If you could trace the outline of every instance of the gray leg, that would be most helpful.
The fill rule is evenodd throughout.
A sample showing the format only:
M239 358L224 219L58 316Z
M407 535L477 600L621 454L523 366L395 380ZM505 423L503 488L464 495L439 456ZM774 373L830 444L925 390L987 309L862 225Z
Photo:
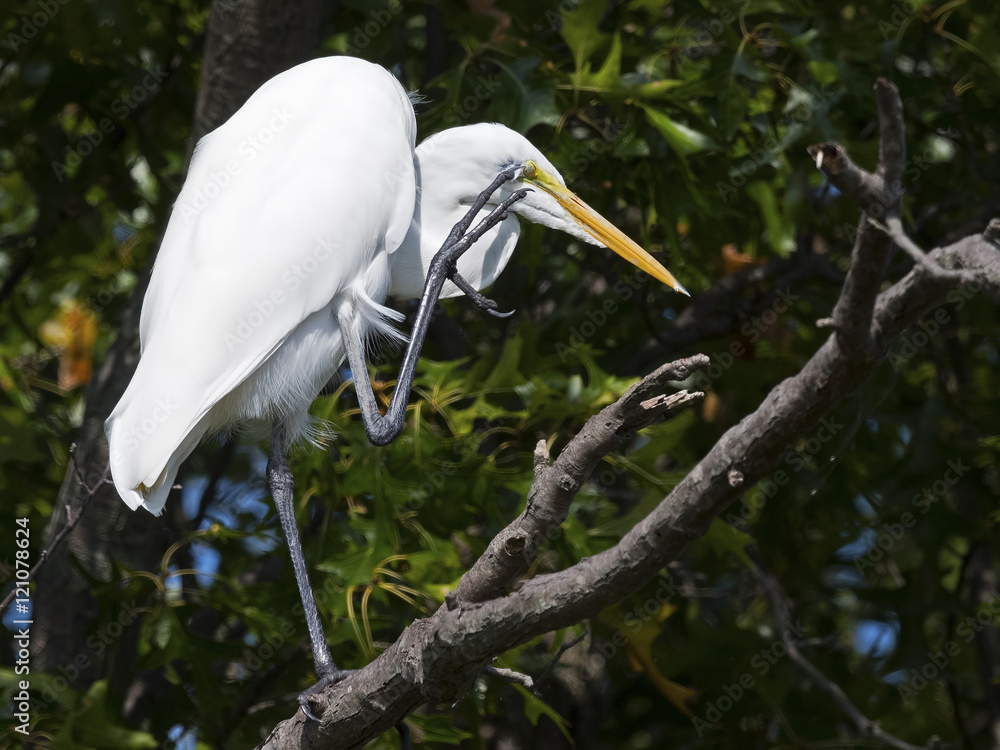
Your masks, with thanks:
M339 681L346 674L337 668L331 657L309 579L294 512L294 500L293 495L294 479L286 460L286 437L284 428L279 422L273 427L270 453L266 471L269 488L275 503L282 528L288 546L312 647L315 671L319 682L300 696L299 702L308 717L315 719L309 707L308 697L332 682Z
M472 231L467 230L477 214L485 205L492 194L505 182L513 178L516 168L501 173L479 197L467 214L453 229L441 250L432 259L411 337L389 406L384 416L379 412L362 353L362 343L348 315L340 315L339 322L348 351L349 361L359 399L363 420L369 440L376 445L386 445L398 436L404 427L406 408L422 346L425 339L432 311L439 297L445 281L451 278L463 291L472 292L474 302L486 311L501 317L510 314L496 313L496 304L479 294L457 272L456 261L484 233L507 217L509 208L528 193L526 189L516 191L498 205Z
M294 479L286 460L286 437L284 429L280 423L276 423L273 428L270 454L266 470L268 484L274 500L290 554L313 650L314 666L318 682L299 695L299 703L306 716L315 721L321 720L312 713L309 701L310 696L322 691L326 686L339 682L351 672L337 668L331 657L309 579L294 512L294 501L293 497ZM410 750L409 729L403 722L395 726L401 737L403 750Z

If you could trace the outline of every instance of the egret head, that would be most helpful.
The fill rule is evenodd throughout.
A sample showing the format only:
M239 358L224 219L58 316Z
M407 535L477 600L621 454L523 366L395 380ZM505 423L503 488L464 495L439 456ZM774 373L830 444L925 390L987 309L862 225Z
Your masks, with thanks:
M418 235L424 269L452 226L499 173L511 168L516 169L516 177L495 193L492 202L498 203L518 189L527 188L531 191L510 210L525 220L565 232L584 242L611 249L634 265L677 291L687 295L687 291L659 262L566 187L565 180L547 158L521 134L499 124L483 123L448 129L425 140L416 149L419 190L419 203L407 243L416 244ZM500 225L493 234L484 235L459 262L459 271L477 288L483 288L493 281L508 261L519 233L518 220L512 217ZM414 275L393 272L393 287L400 296L416 296L417 286L404 281ZM448 283L443 297L460 293ZM408 253L399 253L398 262L404 263Z

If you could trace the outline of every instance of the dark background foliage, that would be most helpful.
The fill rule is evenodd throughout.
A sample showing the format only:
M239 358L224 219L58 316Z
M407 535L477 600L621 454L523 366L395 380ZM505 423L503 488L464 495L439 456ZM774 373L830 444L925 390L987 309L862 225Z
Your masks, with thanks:
M531 448L545 438L554 452L637 377L673 357L704 351L713 365L689 384L707 391L704 407L644 432L631 450L603 461L533 572L556 569L611 546L780 380L795 373L828 334L815 325L833 309L848 260L859 208L826 183L804 150L809 143L837 140L866 168L874 168L878 143L872 85L878 75L897 83L905 106L908 144L906 224L926 249L981 230L997 211L1000 188L1000 11L990 2L680 2L376 1L324 4L318 54L353 54L384 65L425 98L417 107L420 138L454 125L495 120L525 133L557 165L573 189L665 262L694 295L692 301L668 292L614 256L539 227L526 227L514 261L489 294L518 313L506 322L484 317L465 299L445 301L434 322L403 435L386 449L367 443L350 386L334 383L313 409L340 430L327 449L294 452L300 527L335 658L343 667L362 666L414 619L433 611L486 544L520 509L532 475ZM1000 743L995 617L1000 393L997 313L986 299L955 292L896 345L880 371L650 585L601 616L507 652L498 663L538 675L561 642L587 632L542 684L539 695L483 677L454 708L427 706L411 719L417 746L633 748L835 747L846 725L835 706L789 661L742 548L752 537L796 604L805 652L873 720L918 746L937 734L949 747L986 748ZM35 561L63 481L83 417L88 381L128 318L126 299L143 277L184 175L209 10L201 1L37 0L7 6L0 41L0 460L0 582L13 585L14 519L28 518ZM206 444L186 465L166 516L137 518L155 529L157 567L140 571L119 560L88 580L95 609L78 625L83 649L34 673L33 743L58 747L250 747L291 712L293 695L310 683L308 643L275 514L262 483L263 444L247 436L226 444ZM12 649L3 649L1 716L15 688ZM386 350L375 369L388 389L399 354ZM889 273L895 279L911 264L900 255Z

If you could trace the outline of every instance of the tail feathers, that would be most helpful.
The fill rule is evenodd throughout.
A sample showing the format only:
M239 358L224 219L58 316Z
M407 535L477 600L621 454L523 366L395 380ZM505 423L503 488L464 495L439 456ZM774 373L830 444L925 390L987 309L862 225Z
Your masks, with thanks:
M154 515L160 515L181 464L199 443L207 430L207 417L196 422L197 416L181 414L182 409L170 410L170 400L159 399L151 404L138 405L127 392L105 424L112 478L119 495L133 511L141 506Z

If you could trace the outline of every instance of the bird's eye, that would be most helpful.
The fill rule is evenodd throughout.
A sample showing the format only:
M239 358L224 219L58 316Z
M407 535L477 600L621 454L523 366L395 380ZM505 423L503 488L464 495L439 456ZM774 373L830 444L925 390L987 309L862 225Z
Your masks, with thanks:
M532 161L527 161L524 165L522 176L529 179L535 177L537 171L536 167Z

